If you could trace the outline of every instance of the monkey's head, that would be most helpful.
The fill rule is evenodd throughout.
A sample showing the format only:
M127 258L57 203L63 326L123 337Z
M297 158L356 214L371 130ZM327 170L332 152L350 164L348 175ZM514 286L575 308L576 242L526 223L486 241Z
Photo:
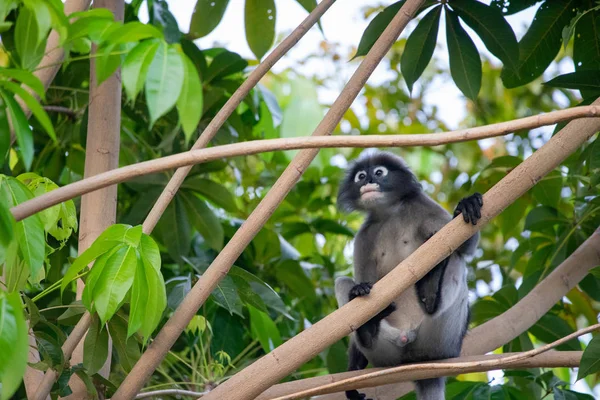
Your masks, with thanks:
M398 203L404 199L413 196L421 190L420 185L412 172L400 157L388 152L377 151L372 153L365 153L348 167L346 176L340 187L337 201L340 208L346 211L360 210L365 211L372 211Z

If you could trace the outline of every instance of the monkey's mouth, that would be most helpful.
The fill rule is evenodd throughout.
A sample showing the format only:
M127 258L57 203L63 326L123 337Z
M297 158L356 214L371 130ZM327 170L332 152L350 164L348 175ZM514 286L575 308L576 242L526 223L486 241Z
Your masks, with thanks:
M378 198L382 196L382 194L379 188L379 185L367 184L360 188L361 198L361 199L365 200L369 200Z

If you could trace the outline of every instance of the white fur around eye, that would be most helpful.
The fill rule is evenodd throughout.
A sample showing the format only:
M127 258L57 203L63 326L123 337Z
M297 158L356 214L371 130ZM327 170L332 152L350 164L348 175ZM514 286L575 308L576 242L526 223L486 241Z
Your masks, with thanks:
M366 178L366 172L362 170L358 172L357 172L356 176L355 174L354 182L358 182L365 178Z
M374 174L377 176L385 177L388 173L388 169L386 167L382 166L379 166L374 169Z

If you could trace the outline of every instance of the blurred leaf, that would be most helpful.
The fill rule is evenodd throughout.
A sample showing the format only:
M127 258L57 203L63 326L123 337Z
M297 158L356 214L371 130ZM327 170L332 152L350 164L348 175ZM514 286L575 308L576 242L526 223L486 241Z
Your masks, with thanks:
M56 369L61 372L64 367L64 355L61 349L61 345L56 339L56 338L44 332L36 331L35 336L38 348L42 359L47 365Z
M580 366L578 371L577 380L579 380L593 373L600 371L600 336L594 336L585 349L582 357L580 362Z
M37 15L36 10L31 10L28 6L19 7L19 14L16 21L14 34L15 36L15 44L17 52L19 56L21 67L27 70L32 70L36 68L40 62L44 54L46 40L39 40L46 32L42 30L46 28L38 25Z
M538 206L530 211L526 217L525 228L527 230L534 230L534 231L553 226L554 224L566 222L564 218L560 217L556 209L546 206Z
M138 21L132 21L119 26L112 30L109 30L107 34L102 37L102 45L112 47L119 44L138 42L148 38L156 38L161 39L163 35L161 33L157 28L151 25L142 23Z
M433 54L436 45L439 27L440 16L442 8L441 5L434 8L421 19L417 26L407 39L405 48L401 58L401 71L410 92L412 92L413 85L419 78L429 63Z
M0 135L0 167L3 167L7 158L11 145L11 135L7 134L2 134L4 135ZM10 129L7 111L2 97L0 92L0 132L10 132Z
M238 209L233 196L229 190L219 183L209 179L198 176L194 176L185 180L182 186L182 188L190 189L206 198L208 200L227 211L232 212L238 211Z
M182 56L184 69L184 79L181 93L177 101L177 109L182 126L186 139L186 143L188 143L197 127L202 115L203 108L202 85L195 67L186 55Z
M446 8L446 32L448 47L451 74L454 81L463 94L475 102L481 86L482 72L482 67L479 53L474 43L459 22L457 14Z
M575 72L560 75L545 83L544 84L551 87L556 87L581 90L589 90L595 93L600 92L600 70L580 70Z
M188 37L192 39L202 38L212 32L221 21L228 4L230 0L197 0L191 19Z
M116 318L112 318L108 323L108 327L114 348L116 351L118 359L114 361L114 365L118 365L124 369L125 373L129 373L141 355L138 343L132 339L127 339L127 323L121 318L117 316Z
M519 228L519 224L523 218L528 207L530 203L526 198L519 198L504 210L497 218L497 222L501 230L504 237L508 238Z
M151 39L150 40L142 41L128 53L125 59L122 70L122 79L125 90L129 99L134 102L137 95L142 89L144 85L149 67L160 44L159 40Z
M243 318L242 309L242 303L237 291L236 286L230 276L225 276L217 285L217 287L213 290L212 295L216 303L226 310L231 314L236 314Z
M167 303L165 284L161 273L149 263L143 255L141 255L136 269L136 273L132 287L130 313L130 318L128 328L128 339L134 332L138 331L143 338L145 344L160 322Z
M246 39L250 48L259 61L267 52L273 44L275 37L276 9L274 0L246 0L245 5L245 25Z
M600 279L592 274L589 274L583 278L579 283L579 287L589 296L596 301L600 301Z
M333 220L321 218L315 220L311 223L318 232L326 233L327 232L337 234L345 235L350 237L354 237L354 232L350 229L344 226Z
M561 389L557 387L553 387L554 400L594 400L594 397L587 394L577 392L565 389Z
M29 125L26 117L21 108L12 96L0 89L0 94L2 97L7 108L10 119L14 128L18 146L18 151L21 157L26 170L30 169L33 161L34 153L33 134Z
M19 293L8 293L1 291L0 296L0 335L0 381L2 384L2 390L0 394L0 400L6 400L10 399L20 386L27 364L27 356L29 347L28 340L28 328L23 313Z
M299 263L294 260L285 260L278 265L276 271L276 276L279 281L287 286L299 299L307 299L312 302L317 300L317 296L313 285L309 278L307 277Z
M209 83L214 80L244 70L249 63L236 53L225 51L216 55L209 65L204 80L205 83Z
M9 210L8 204L4 201L0 201L0 264L4 263L4 258L5 250L13 239L14 237L15 226L16 222L12 214Z
M566 0L564 1L546 1L539 8L528 30L519 43L520 52L519 65L517 70L503 68L501 77L505 87L512 88L527 84L541 75L554 59L560 50L562 39L562 30L576 14L577 7L576 0Z
M185 206L189 220L202 236L207 243L215 250L219 250L223 247L224 235L223 229L219 220L206 204L206 203L193 194L184 192L180 196Z
M486 5L478 1L470 0L452 0L450 4L462 20L476 32L483 42L488 50L510 68L517 68L519 59L519 46L515 35L510 25L505 19L500 11L495 7Z
M28 71L17 69L0 68L0 76L6 77L20 82L26 85L36 93L42 100L45 99L45 89L42 83L39 78L32 73Z
M213 355L220 351L223 351L233 358L242 352L245 346L243 339L245 335L244 327L240 318L229 314L225 310L219 309L215 313L213 320L211 322L213 332L218 332L218 334L213 336L210 344L211 352Z
M84 343L83 364L89 374L92 375L98 372L103 366L108 356L108 345L109 341L108 330L101 324L99 318L93 315L91 325L86 335Z
M157 226L162 243L167 247L170 256L175 260L180 260L182 256L186 256L189 252L191 241L191 235L190 218L186 210L186 201L178 194L167 208L163 216L159 221Z
M182 57L178 50L174 47L167 46L165 43L160 43L158 48L149 68L145 83L147 105L150 116L150 127L152 127L156 121L174 107L181 92L184 78L184 69Z
M181 39L182 35L179 29L177 21L173 15L169 10L167 1L163 0L153 0L152 8L153 12L152 24L162 30L166 41L169 43L177 43Z
M265 304L261 297L256 293L247 281L240 277L231 275L231 277L236 287L236 289L242 303L248 306L252 306L262 312L267 313L267 309Z
M348 356L347 352L346 347L341 340L330 346L327 352L326 361L327 369L330 374L346 372L348 363Z
M363 33L357 49L356 54L353 58L366 55L371 48L398 12L406 0L401 0L388 6L371 21Z
M258 339L265 353L268 353L283 343L282 342L281 337L276 325L267 314L251 306L248 306L250 317L251 330L254 337Z
M191 276L183 276L181 277L175 277L167 281L166 284L168 294L167 297L167 302L168 306L171 310L175 310L179 305L183 299L191 289Z
M290 319L294 319L289 314L287 308L278 294L266 283L256 276L245 270L234 265L228 274L233 278L237 285L239 279L243 280L249 284L252 289L263 301L266 307L277 313L285 316Z
M573 62L576 71L585 70L596 70L600 69L600 35L597 34L600 30L600 11L596 10L588 13L585 13L577 23L575 27L575 38L573 42ZM586 90L581 90L581 94L583 98L595 97ZM588 6L593 5L589 1Z
M561 173L557 171L552 171L548 174L533 187L532 192L537 201L543 205L544 205L558 209L562 189L563 185L563 181Z
M510 15L514 14L531 7L543 0L520 0L516 1L498 0L492 0L490 6L496 7L502 11L506 15Z
M574 332L574 330L561 318L552 314L546 314L533 326L529 330L535 337L546 343L550 343L560 339ZM581 345L577 339L573 339L565 343L556 347L557 350L568 350L581 351Z

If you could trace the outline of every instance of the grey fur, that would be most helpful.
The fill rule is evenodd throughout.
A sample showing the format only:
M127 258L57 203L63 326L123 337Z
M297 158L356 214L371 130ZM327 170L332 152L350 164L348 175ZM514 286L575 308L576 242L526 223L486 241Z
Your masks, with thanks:
M451 215L423 192L412 173L400 158L389 153L378 152L358 161L350 167L348 176L341 188L338 199L346 210L356 209L367 212L367 216L354 241L354 279L340 276L335 283L336 299L340 307L348 302L350 292L355 285L364 282L375 283L394 268L452 219ZM366 324L351 335L351 352L361 352L374 367L393 366L408 362L425 361L459 356L469 320L468 291L466 279L465 257L474 254L480 235L476 234L465 242L459 249L420 281L420 293L415 287L406 290L394 301L396 309L384 318L369 321L371 330L365 328ZM366 204L356 192L360 183L355 182L353 176L359 171L370 169L383 164L391 172L381 179L370 175L371 182L378 184L383 195ZM417 382L417 399L422 400L444 400L445 379L434 379ZM356 365L350 365L350 369L356 369ZM422 300L416 294L421 293Z

